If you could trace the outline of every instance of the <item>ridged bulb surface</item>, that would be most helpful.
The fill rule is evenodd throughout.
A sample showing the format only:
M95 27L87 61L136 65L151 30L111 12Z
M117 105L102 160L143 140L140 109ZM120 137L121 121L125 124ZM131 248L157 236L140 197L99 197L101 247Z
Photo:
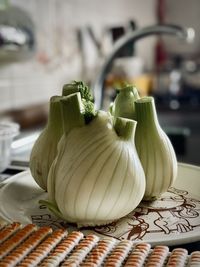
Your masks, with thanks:
M63 137L60 142L58 155L51 168L48 179L48 189L50 200L56 204L63 217L68 221L77 223L79 225L100 225L108 223L118 219L124 216L133 210L140 202L144 194L145 186L145 179L142 167L137 155L133 139L126 141L119 137L114 130L110 117L104 112L100 112L98 116L88 125L84 127L74 129L68 134L67 138Z

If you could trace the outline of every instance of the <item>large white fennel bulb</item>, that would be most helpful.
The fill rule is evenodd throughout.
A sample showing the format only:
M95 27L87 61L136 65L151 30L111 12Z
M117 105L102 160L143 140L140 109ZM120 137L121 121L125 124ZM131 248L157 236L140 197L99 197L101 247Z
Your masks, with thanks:
M85 122L84 114L79 93L78 93L61 100L64 128L65 132L60 141L58 147L58 154L51 167L48 178L48 188L49 202L46 202L47 206L56 213L69 222L75 223L80 226L97 225L103 225L118 219L130 213L140 202L143 197L145 189L145 176L135 148L134 141L135 128L137 123L133 120L117 118L113 124L113 119L107 112L99 111L93 119L87 125ZM69 112L71 115L70 124L69 120ZM67 116L68 122L64 123Z

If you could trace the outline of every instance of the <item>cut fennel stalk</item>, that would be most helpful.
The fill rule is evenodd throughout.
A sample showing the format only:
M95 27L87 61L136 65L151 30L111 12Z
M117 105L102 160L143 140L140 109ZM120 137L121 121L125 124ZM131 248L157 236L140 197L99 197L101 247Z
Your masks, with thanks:
M127 85L127 86L119 90L119 91L115 99L113 104L110 108L110 111L111 113L115 118L118 117L128 118L134 120L135 118L135 106L134 101L140 98L137 90L134 86L130 85Z

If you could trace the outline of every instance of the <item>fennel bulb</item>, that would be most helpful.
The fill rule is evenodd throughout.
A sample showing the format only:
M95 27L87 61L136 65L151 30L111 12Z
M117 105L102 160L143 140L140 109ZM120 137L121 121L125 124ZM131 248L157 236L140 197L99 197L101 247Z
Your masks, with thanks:
M111 111L114 117L119 115L123 117L135 119L137 122L135 141L137 152L143 167L146 178L146 187L144 199L148 200L152 200L158 197L163 193L167 191L169 187L173 184L177 176L177 162L175 153L170 141L167 136L161 128L159 124L155 107L154 99L151 97L138 98L137 89L130 85L125 87L119 91L119 93L114 101Z
M42 189L47 190L47 179L49 170L52 163L57 153L57 145L63 133L61 114L60 104L59 100L62 98L59 96L53 96L50 100L48 120L46 125L36 141L32 149L30 157L30 161L29 165L31 173L36 182Z
M93 117L91 121L86 123L84 108L81 100L80 93L77 93L61 99L62 112L63 116L64 133L58 145L58 153L50 169L48 177L48 191L49 201L42 201L54 212L69 222L75 223L79 226L84 226L103 225L118 219L131 212L140 202L143 197L145 189L145 176L134 145L134 137L136 122L132 120L120 118L116 118L114 125L113 122L113 117L107 113L99 110Z
M56 156L57 152L57 146L60 139L63 133L63 128L61 112L60 104L60 100L64 97L73 93L80 92L83 103L85 114L91 114L86 117L89 122L95 112L94 107L93 98L88 87L84 83L80 81L75 81L64 85L62 91L62 96L53 96L50 100L49 112L48 121L46 126L36 141L32 149L30 159L30 164L29 164L32 176L40 187L46 191L47 189L47 181L48 173L52 163Z
M158 120L154 101L153 97L145 97L135 101L135 106L137 125L136 136L135 140L137 151L143 167L145 173L146 179L146 188L145 192L144 199L148 200L152 200L158 197L163 193L167 191L169 187L173 184L177 176L177 162L175 153L170 141L165 133L161 128Z

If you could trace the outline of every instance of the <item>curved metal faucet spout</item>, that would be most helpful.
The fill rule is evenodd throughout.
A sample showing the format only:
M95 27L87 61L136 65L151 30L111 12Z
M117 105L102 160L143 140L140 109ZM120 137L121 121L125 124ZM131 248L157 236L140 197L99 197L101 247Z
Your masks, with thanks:
M133 43L138 40L155 34L155 35L164 34L173 35L179 38L183 39L187 41L192 41L195 35L194 32L195 31L191 28L183 28L179 26L173 25L156 25L152 26L146 27L145 28L134 31L127 34L120 38L115 44L111 53L108 57L103 65L101 70L98 75L96 79L93 87L96 106L98 109L102 107L103 98L104 94L103 90L104 86L104 81L107 74L110 70L112 65L113 60L117 57L120 52L124 47L124 46L128 44Z

